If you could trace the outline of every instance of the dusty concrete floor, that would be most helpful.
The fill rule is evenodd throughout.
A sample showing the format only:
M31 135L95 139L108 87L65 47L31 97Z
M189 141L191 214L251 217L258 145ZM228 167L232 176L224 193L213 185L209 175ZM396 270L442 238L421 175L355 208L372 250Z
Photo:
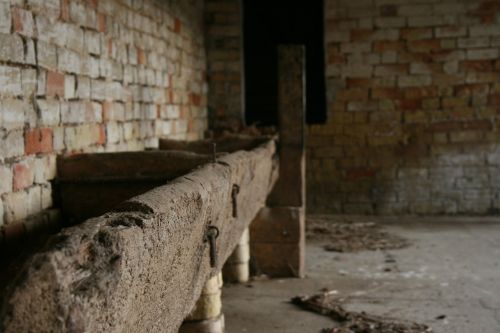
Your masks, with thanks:
M406 249L374 252L348 253L342 254L324 251L319 242L309 242L307 248L307 278L252 282L249 286L225 286L224 291L224 311L226 319L227 332L269 333L274 332L301 333L318 332L323 328L334 326L330 320L315 314L302 311L287 303L291 296L316 293L322 288L337 290L339 297L347 297L347 309L358 311L362 310L375 314L405 319L427 324L438 333L500 333L500 218L375 218L359 217L360 222L374 221L386 224L386 230L413 240L413 245ZM393 256L396 263L386 263L387 256ZM443 315L447 317L440 320L435 318Z

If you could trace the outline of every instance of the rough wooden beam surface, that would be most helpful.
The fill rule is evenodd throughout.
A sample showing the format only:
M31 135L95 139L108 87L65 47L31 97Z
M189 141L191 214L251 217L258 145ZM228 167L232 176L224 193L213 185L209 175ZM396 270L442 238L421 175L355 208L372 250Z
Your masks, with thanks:
M169 184L155 189L125 202L114 211L63 231L53 238L44 251L32 257L15 280L2 301L0 332L176 332L196 301L207 278L218 272L236 245L244 230L264 205L266 198L276 179L276 166L273 160L276 145L270 141L250 151L241 151L221 157L218 163L207 165L175 180ZM204 237L209 225L216 226L220 232L217 243L218 266L210 267L209 247ZM234 219L231 194L234 183L241 187L237 197L238 217Z

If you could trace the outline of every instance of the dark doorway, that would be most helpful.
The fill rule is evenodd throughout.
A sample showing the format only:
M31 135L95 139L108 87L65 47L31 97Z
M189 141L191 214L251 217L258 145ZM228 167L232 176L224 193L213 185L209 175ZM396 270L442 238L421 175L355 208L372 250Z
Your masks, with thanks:
M243 0L244 30L245 82L245 111L247 124L272 125L277 125L277 45L282 44L304 44L306 48L306 119L309 124L326 122L326 105L324 47L324 29L323 0L301 0L297 1L275 0Z

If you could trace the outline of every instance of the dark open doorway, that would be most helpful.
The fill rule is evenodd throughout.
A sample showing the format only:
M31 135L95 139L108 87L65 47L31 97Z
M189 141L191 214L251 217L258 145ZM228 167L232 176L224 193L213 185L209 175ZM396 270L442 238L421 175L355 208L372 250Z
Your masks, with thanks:
M301 0L297 1L283 0L243 0L244 27L245 85L245 111L247 124L277 125L277 44L304 44L306 48L306 119L309 124L326 122L326 104L324 50L324 31L323 0Z

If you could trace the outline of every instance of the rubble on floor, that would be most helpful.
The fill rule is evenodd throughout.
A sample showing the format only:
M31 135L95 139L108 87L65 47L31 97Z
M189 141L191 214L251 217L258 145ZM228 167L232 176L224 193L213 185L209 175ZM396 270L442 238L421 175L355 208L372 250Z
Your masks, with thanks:
M410 245L410 241L401 237L381 230L381 226L373 222L359 222L348 219L337 220L330 217L332 216L308 216L307 221L307 238L310 239L328 242L324 247L326 251L339 252L356 252L369 250L373 251L378 250L388 250L405 248Z
M420 333L433 332L431 328L425 325L416 323L407 323L389 318L362 313L348 311L342 306L341 301L334 299L333 293L324 293L312 296L299 296L292 298L291 302L304 310L315 312L331 318L338 323L337 327L323 329L321 333Z

